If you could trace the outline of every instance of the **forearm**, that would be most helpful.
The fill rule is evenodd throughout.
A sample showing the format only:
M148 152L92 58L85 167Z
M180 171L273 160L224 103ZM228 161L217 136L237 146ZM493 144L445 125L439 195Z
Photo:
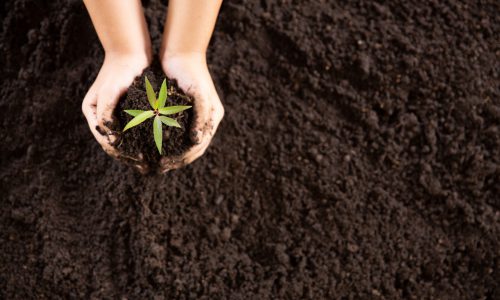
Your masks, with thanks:
M170 0L164 33L161 47L160 56L163 59L170 55L196 54L204 57L213 31L222 0Z
M149 35L140 0L84 0L85 5L89 13L99 38L107 56L133 57L137 59L144 59L149 62L151 59L151 44Z

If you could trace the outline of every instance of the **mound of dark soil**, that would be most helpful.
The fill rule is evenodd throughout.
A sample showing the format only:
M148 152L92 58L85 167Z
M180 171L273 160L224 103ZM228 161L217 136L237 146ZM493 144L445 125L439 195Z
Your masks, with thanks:
M500 95L499 78L500 2L496 0L474 1L339 1L297 0L225 1L208 54L210 67L227 114L205 156L185 168L159 176L144 176L107 156L93 138L81 113L81 101L99 70L104 55L81 0L0 1L0 141L0 299L500 299L500 221ZM159 46L167 1L144 0L144 4L154 45Z
M189 109L171 116L181 125L182 128L163 126L163 133L162 154L159 153L156 147L153 136L153 119L148 120L133 128L121 134L119 142L116 147L120 151L129 156L136 157L140 154L144 157L144 161L152 168L158 165L161 157L168 156L178 156L182 154L193 145L189 134L193 117L193 109ZM124 95L115 109L115 114L122 129L133 117L123 111L129 109L148 110L152 109L147 99L145 87L145 77L147 77L157 94L164 79L167 78L167 84L168 96L166 106L183 105L188 105L193 106L193 99L187 96L177 85L176 81L169 79L162 71L159 62L155 61L152 67L146 69L141 76L137 77Z

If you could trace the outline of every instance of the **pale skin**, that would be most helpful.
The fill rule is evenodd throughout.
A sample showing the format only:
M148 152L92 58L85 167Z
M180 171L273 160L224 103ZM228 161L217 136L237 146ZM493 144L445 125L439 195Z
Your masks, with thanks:
M142 155L135 157L124 156L113 146L120 129L113 127L113 112L121 96L133 81L152 61L151 43L140 0L83 0L86 6L105 52L105 59L96 80L89 90L82 103L82 109L93 135L105 151L112 156L129 162L144 173L148 167L142 161ZM165 172L193 162L205 152L224 114L224 109L217 93L206 62L206 52L215 24L222 0L170 0L161 47L159 55L163 69L170 78L176 79L181 89L194 98L195 119L192 128L191 137L195 145L180 157L164 157L160 163L160 171Z

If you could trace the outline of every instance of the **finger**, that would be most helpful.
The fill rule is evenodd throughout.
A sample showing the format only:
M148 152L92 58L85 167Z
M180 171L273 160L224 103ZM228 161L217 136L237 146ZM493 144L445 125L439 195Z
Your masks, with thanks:
M211 138L214 136L216 131L217 131L219 125L223 118L224 114L224 109L221 103L217 108L214 108L214 113L213 111L212 118L210 124L211 124L209 132Z
M165 173L169 171L183 167L183 166L187 164L184 162L183 156L180 156L176 157L168 157L162 158L161 162L160 163L160 173Z
M82 103L82 111L87 121L89 127L96 140L100 143L103 138L101 134L97 131L96 126L97 126L96 113L96 105L97 101L95 92L91 88L87 94L86 95Z
M225 110L222 104L219 99L219 103L215 106L214 121L214 134L217 129L224 116L225 112Z
M120 96L125 91L116 87L111 87L107 86L99 91L97 97L97 121L99 126L105 133L110 143L113 144L117 142L119 132L118 123L113 116L114 110L118 103Z
M210 143L210 139L206 138L199 144L192 147L191 149L181 156L173 157L166 157L162 158L160 163L161 167L160 168L160 172L163 173L176 169L180 168L192 162L204 153Z
M195 160L202 156L208 147L210 143L211 139L211 137L207 135L205 135L201 143L193 147L183 155L183 161L185 164L189 164L193 162Z
M211 119L204 124L202 131L201 139L200 143L194 146L180 158L165 158L162 162L162 167L161 172L164 173L191 163L203 155L209 146L213 136L219 125L222 119L224 114L224 110L221 104L217 109L214 108L210 109L211 114L210 115Z
M184 155L184 163L189 164L203 155L206 151L209 146L221 120L223 116L223 111L218 112L213 114L214 119L215 121L211 120L208 122L210 130L204 134L202 138L202 142L198 145L194 147Z
M202 142L198 148L193 150L192 152L186 154L185 157L184 161L186 164L190 164L194 161L199 158L205 153L207 149L210 144L211 139L207 138L206 141Z
M109 144L107 139L99 130L96 114L95 97L96 95L89 92L85 98L82 105L82 111L87 121L89 127L92 133L105 152L112 156L117 156L117 151Z
M194 119L190 134L191 139L194 144L201 144L204 133L205 135L207 125L209 122L211 115L211 109L208 104L210 102L203 100L200 98L195 98L194 109Z

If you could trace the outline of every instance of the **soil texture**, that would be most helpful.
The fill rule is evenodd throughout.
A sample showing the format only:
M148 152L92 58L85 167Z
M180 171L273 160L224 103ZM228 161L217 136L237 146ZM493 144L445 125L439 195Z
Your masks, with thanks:
M398 1L269 0L255 1L225 1L208 52L209 66L225 108L225 116L206 154L191 165L164 175L143 175L106 155L93 137L81 112L81 101L94 80L103 60L103 52L82 1L9 0L0 2L0 253L0 299L490 299L500 299L500 80L500 2L496 0ZM161 40L167 0L144 0L144 7L156 54Z
M116 147L121 152L130 157L137 157L142 156L144 160L148 165L150 170L154 170L159 164L161 157L170 156L180 156L193 145L189 134L193 117L193 109L189 109L179 113L168 116L176 119L182 128L163 126L163 134L162 153L161 156L155 144L153 136L153 118L147 120L139 125L120 134L120 139ZM146 69L141 76L137 77L124 95L115 109L115 114L119 124L119 128L123 129L128 122L134 118L132 116L124 112L124 110L132 109L145 110L152 110L146 95L145 84L145 78L146 76L157 94L164 79L167 79L167 87L168 95L166 106L183 105L188 105L193 106L193 99L185 94L178 86L175 80L169 79L162 71L159 62L155 61L151 67Z

